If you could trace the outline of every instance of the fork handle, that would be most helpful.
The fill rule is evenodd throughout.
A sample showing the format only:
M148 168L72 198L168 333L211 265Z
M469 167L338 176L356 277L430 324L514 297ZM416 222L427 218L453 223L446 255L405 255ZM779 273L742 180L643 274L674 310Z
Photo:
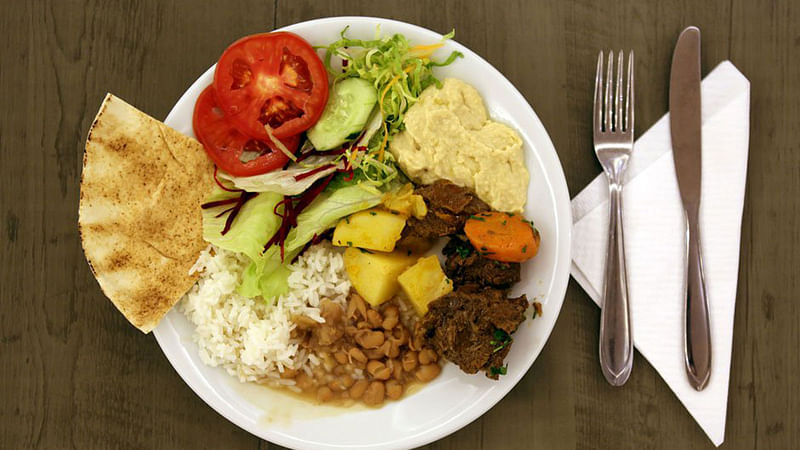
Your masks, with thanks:
M610 198L609 202L610 214L607 256L599 343L599 358L603 374L609 383L614 386L622 386L628 379L632 370L633 358L633 347L624 245L622 203L622 184L609 179Z

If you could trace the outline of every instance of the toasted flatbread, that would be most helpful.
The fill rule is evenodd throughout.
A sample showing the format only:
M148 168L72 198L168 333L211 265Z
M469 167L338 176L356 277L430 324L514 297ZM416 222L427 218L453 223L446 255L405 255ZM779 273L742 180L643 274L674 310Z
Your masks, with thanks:
M108 93L88 133L84 155L79 208L79 229L86 258L103 292L132 324L145 333L150 332L196 280L198 276L188 274L200 253L207 245L202 238L201 203L213 188L213 165L199 142L176 131Z

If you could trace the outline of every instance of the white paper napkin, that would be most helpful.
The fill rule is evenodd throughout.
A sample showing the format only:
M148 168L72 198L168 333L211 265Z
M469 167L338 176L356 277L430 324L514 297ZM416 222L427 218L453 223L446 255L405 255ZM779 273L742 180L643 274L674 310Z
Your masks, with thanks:
M655 368L717 447L724 439L742 218L748 154L749 124L749 82L729 61L718 65L702 82L702 191L700 215L701 237L710 313L712 348L712 371L710 380L704 391L698 393L688 383L683 361L684 255L684 217L674 169L668 114L663 117L636 141L627 174L624 192L624 228L634 340L636 348ZM597 304L601 298L607 241L608 213L608 195L606 178L602 173L572 200L573 218L573 260L571 274ZM632 377L636 377L635 362Z

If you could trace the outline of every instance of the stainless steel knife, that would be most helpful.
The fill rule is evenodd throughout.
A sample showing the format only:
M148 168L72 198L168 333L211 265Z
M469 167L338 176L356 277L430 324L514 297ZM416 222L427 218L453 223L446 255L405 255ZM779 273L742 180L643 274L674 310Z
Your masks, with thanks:
M711 367L711 344L708 305L700 243L701 239L698 222L701 193L702 150L701 145L701 107L700 30L695 27L688 27L680 34L672 59L669 96L670 122L673 154L678 184L686 218L686 253L687 257L684 342L686 371L691 385L699 391L705 388L710 377Z

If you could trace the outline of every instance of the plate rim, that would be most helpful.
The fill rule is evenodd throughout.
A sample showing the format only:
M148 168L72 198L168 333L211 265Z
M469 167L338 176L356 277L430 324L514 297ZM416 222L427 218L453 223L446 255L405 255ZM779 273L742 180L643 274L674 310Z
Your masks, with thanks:
M549 340L563 306L569 279L571 259L572 215L569 192L562 164L551 138L539 117L525 97L503 74L483 57L457 41L452 40L459 50L496 75L497 79L523 100L528 113L535 123L543 132L548 145L544 148L536 148L550 185L554 199L555 231L561 244L557 250L551 288L547 300L547 315L553 314L552 320L545 325L542 342L524 361L527 366L524 371L519 371L503 393L486 401L485 395L468 409L467 413L454 422L448 421L399 440L377 443L370 445L343 445L312 442L241 420L231 413L232 407L211 388L205 378L188 372L187 364L177 360L181 353L187 353L185 346L176 351L168 349L166 343L170 331L157 326L153 332L159 347L180 377L200 399L219 414L238 427L262 439L291 448L318 448L322 449L419 447L445 437L465 427L486 413L509 393L529 371ZM441 38L440 33L421 26L393 19L370 16L333 16L313 19L287 25L270 31L291 31L296 28L319 24L371 21L376 24L384 23L411 28L423 34L432 34ZM169 122L177 106L190 92L200 79L215 68L215 63L193 81L173 105L164 122ZM552 158L541 159L543 153L549 153Z

